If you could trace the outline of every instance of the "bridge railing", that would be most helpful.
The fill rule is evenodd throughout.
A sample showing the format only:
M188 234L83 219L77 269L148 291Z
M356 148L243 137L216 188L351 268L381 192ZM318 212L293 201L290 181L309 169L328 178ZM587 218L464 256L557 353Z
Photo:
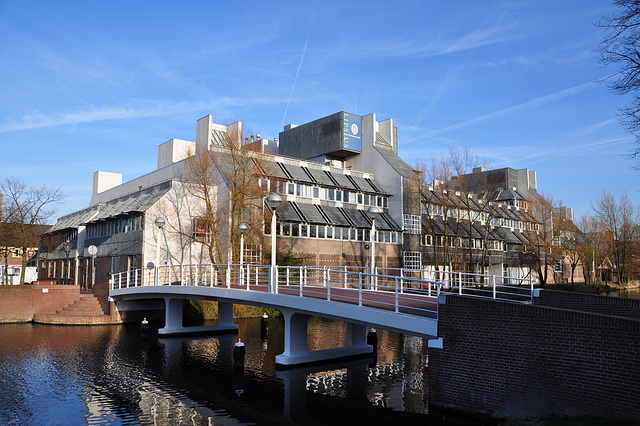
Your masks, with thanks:
M376 294L375 305L398 312L405 311L424 316L431 316L437 318L438 312L437 297L440 291L441 283L424 281L418 278L403 277L398 275L382 275L363 272L364 268L355 268L351 269L324 267L279 267L279 277L276 291L292 286L297 286L302 283L298 290L301 295L313 295L317 297L324 297L328 300L335 300L356 303L360 306L367 303L367 295ZM433 299L419 298L415 296L427 296ZM290 276L295 276L299 281L292 280ZM352 291L339 291L341 289Z
M249 290L256 286L264 286L271 292L277 293L280 286L300 286L300 292L304 286L351 289L402 294L413 294L430 296L437 295L441 291L479 297L532 303L536 280L531 279L446 271L406 269L377 268L373 274L368 272L368 268L348 267L296 266L276 266L277 281L271 286L270 279L270 266L260 265L234 265L189 264L165 266L147 269L137 269L113 274L111 289L156 285L225 286L240 286ZM330 299L331 290L323 290ZM387 274L379 274L382 270Z

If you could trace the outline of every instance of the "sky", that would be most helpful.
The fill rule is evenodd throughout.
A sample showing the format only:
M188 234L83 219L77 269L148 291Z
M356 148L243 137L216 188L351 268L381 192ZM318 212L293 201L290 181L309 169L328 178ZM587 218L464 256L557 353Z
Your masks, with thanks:
M617 11L607 0L519 1L317 1L313 2L251 1L22 1L0 0L0 181L11 177L35 186L59 187L66 195L54 218L90 206L94 171L122 172L124 182L156 170L157 146L173 138L195 141L196 121L209 113L218 124L242 120L246 129L273 140L287 123L302 124L342 110L364 116L374 112L378 121L392 118L398 130L399 155L409 164L448 155L450 148L467 149L488 161L489 168L525 168L537 172L538 191L573 209L575 218L592 213L591 207L606 189L617 198L625 191L635 204L640 204L640 173L625 156L635 140L618 121L617 112L629 100L611 93L605 81L617 70L599 64L597 48L604 35L595 23Z

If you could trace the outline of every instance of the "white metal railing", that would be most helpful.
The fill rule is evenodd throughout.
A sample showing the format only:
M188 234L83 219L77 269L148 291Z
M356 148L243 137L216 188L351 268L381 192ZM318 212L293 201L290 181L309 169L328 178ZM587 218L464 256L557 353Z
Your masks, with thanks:
M415 296L436 297L442 292L503 300L532 303L536 280L529 279L446 271L379 268L370 274L368 268L313 266L276 266L277 279L272 283L270 265L239 265L187 264L126 271L112 275L111 290L142 286L178 285L185 286L223 286L274 293L279 293L282 288L287 289L287 294L312 297L324 297L328 300L356 303L361 306L374 300L369 296L372 292L379 296L375 304L398 312L404 307L415 304ZM419 313L425 311L437 314L437 302L434 307L411 307L412 311ZM292 292L291 287L298 287L297 292ZM352 290L345 292L332 289Z
M474 296L499 300L533 303L534 291L535 284L537 284L539 280L528 278L512 277L497 275L470 273L451 271L423 270L414 270L412 271L404 269L402 273L407 274L419 275L423 277L427 280L442 282L444 292L453 292L463 295Z

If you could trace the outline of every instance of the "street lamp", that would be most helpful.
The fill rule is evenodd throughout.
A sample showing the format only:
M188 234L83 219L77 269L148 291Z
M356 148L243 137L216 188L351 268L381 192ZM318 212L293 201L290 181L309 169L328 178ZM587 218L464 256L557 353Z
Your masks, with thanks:
M66 277L67 285L69 282L69 254L71 250L72 246L71 242L67 240L63 245L63 248L66 254Z
M162 217L157 217L155 221L155 224L158 228L158 232L156 248L157 249L156 262L156 285L159 285L159 277L160 255L160 243L161 233L162 229L166 222L164 218Z
M276 268L276 209L282 204L283 200L279 194L275 193L271 193L266 199L267 204L271 208L272 212L271 235L272 233L271 256L271 287L270 291L273 292L275 291Z
M372 220L371 239L371 274L375 273L375 248L376 238L375 231L376 233L375 222L375 215L383 212L379 207L375 206L370 206L366 212L371 216Z
M238 230L239 230L241 234L240 247L240 274L239 279L241 285L244 281L243 256L244 252L244 233L247 231L248 227L245 223L242 223L238 225Z
M242 223L238 225L238 230L239 230L241 234L240 247L240 264L242 267L243 263L244 241L244 233L248 230L248 226L244 223Z

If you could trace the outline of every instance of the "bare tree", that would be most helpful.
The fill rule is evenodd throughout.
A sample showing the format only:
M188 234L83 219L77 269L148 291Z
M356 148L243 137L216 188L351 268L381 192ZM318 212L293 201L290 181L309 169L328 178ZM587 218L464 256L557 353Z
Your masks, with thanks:
M243 143L246 138L241 132L228 131L221 140L221 144L213 146L209 149L198 146L194 152L189 152L180 178L188 194L196 200L199 207L192 209L192 226L178 226L169 221L171 231L190 238L206 247L210 261L216 264L229 262L236 263L240 238L239 224L244 223L249 227L244 236L248 242L259 242L264 224L263 202L267 187L260 182L269 175L270 164L266 155L254 149L255 145Z
M469 148L465 147L462 151L455 148L450 148L450 159L452 167L455 172L454 181L454 185L459 194L460 205L462 212L460 219L465 219L466 228L464 234L467 239L468 260L470 272L473 272L474 224L480 219L482 214L488 207L489 200L488 197L479 197L474 194L481 194L486 192L486 182L478 179L478 175L474 175L474 169L481 167L487 168L487 160L471 152ZM482 258L482 273L484 273L484 266L486 255L486 247L484 247ZM488 228L485 233L485 237L488 237Z
M619 283L627 282L629 278L629 267L633 256L639 254L634 252L634 243L638 238L638 208L634 206L625 191L621 196L617 202L615 198L610 192L604 191L599 199L592 208L597 216L603 224L608 244L608 249L614 260L614 265L618 270Z
M580 236L577 240L577 244L576 248L581 262L583 266L583 273L586 285L593 285L596 281L596 265L600 266L605 256L604 248L602 244L603 238L603 230L601 222L598 218L590 215L583 215L578 222L578 227L580 230Z
M620 119L630 133L636 137L635 145L629 154L629 158L635 160L635 168L640 170L640 49L640 3L636 0L614 0L612 4L620 9L617 15L603 17L597 25L605 32L604 38L599 47L601 64L612 64L618 67L615 77L610 84L610 90L619 95L632 94L633 98L630 103L619 110Z
M449 226L447 222L452 206L446 192L452 190L451 179L452 174L450 164L443 158L438 160L434 156L429 163L422 160L416 161L415 169L420 172L417 184L424 204L423 214L427 216L427 231L431 237L435 269L438 270L440 266L440 257L442 257L442 265L451 267ZM437 250L442 245L442 256Z
M63 200L64 195L59 188L50 188L45 185L41 186L32 186L12 178L7 178L0 186L0 191L3 195L2 222L8 224L4 231L12 236L9 240L18 251L22 259L22 265L20 279L20 284L24 284L25 272L29 257L29 248L37 242L42 228L38 225L44 225L55 213L57 204Z
M540 194L535 194L529 201L531 208L528 225L525 233L527 241L523 255L523 261L530 267L535 269L537 273L542 287L546 285L548 277L548 270L555 253L554 240L556 235L554 229L554 211L553 200L551 197Z

